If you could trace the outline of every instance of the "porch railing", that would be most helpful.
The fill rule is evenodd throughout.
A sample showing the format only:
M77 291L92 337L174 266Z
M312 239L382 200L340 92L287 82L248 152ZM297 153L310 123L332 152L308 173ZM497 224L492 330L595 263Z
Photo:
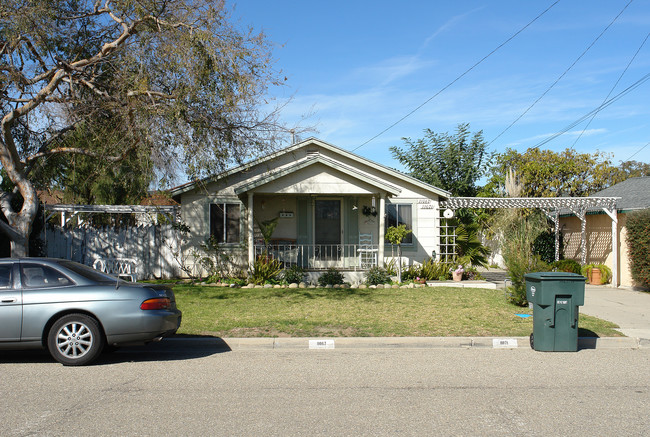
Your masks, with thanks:
M313 244L289 244L285 245L255 245L255 257L265 254L282 262L285 267L297 266L309 270L325 270L331 267L348 270L365 270L378 265L378 245L342 244L335 245Z

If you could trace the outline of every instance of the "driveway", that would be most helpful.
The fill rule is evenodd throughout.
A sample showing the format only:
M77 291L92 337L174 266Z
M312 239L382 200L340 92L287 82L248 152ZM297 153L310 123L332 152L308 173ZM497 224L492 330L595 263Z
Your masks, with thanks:
M611 287L586 285L585 294L585 305L579 310L583 313L616 323L620 326L620 331L627 336L650 342L650 293L625 289L616 289Z

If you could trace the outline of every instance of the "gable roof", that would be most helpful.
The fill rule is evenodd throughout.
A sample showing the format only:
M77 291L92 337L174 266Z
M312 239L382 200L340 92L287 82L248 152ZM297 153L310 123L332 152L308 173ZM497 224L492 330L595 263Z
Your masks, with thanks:
M621 197L617 202L617 208L619 211L624 210L629 210L650 208L650 176L638 177L630 178L594 194L588 197Z
M263 175L236 188L235 193L239 195L252 189L259 187L310 166L318 163L342 172L356 179L382 189L392 195L398 195L401 191L400 189L379 179L373 177L352 167L343 164L319 154L306 157L293 163L289 166L274 171L269 174Z
M403 173L357 155L313 137L312 137L270 154L234 168L213 177L206 178L201 181L193 181L173 188L169 191L173 197L177 196L192 190L199 184L204 184L224 178L228 176L251 168L255 166L272 160L284 154L288 154L311 145L316 145L332 152L370 167L382 173L395 177L408 182L424 190L432 192L441 197L446 198L451 197L451 193L442 189L426 183ZM376 178L371 178L375 180L374 185L380 180Z

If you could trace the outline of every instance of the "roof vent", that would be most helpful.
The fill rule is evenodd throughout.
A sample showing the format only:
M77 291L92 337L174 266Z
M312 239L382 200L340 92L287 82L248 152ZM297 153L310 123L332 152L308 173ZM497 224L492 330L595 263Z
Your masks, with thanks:
M309 158L318 157L320 154L321 153L317 150L313 150L311 151L307 151L307 157Z

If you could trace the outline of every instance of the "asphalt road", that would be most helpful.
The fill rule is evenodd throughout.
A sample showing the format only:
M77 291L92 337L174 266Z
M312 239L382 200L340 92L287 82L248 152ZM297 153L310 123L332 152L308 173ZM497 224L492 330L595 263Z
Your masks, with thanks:
M262 436L361 435L648 435L650 431L650 348L587 349L572 353L543 353L524 348L513 349L465 348L412 349L408 348L309 350L223 350L215 343L198 347L195 342L175 340L140 348L124 349L102 358L97 365L79 368L62 367L42 352L0 352L0 428L3 436L60 435L132 435L136 436L189 435Z

